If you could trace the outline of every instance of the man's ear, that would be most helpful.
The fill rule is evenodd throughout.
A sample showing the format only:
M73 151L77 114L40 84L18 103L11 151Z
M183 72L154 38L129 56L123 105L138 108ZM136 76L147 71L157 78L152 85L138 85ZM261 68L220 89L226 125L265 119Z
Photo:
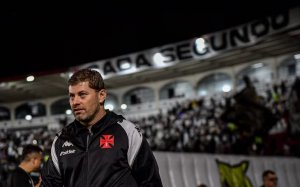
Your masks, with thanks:
M36 159L37 158L33 157L30 159L31 164L33 164L34 165L36 161Z
M105 89L101 89L103 90L100 90L98 94L99 98L99 102L102 104L104 104L105 98L106 100L107 92Z

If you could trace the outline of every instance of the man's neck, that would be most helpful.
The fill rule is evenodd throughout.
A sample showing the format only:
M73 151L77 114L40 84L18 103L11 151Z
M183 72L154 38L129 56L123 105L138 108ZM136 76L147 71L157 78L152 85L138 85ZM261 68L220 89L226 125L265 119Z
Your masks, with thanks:
M91 130L92 126L94 125L99 121L106 115L106 111L105 110L101 110L95 117L92 121L84 125L90 130Z
M30 168L27 163L21 162L19 166L21 168L28 173L32 172L31 166Z

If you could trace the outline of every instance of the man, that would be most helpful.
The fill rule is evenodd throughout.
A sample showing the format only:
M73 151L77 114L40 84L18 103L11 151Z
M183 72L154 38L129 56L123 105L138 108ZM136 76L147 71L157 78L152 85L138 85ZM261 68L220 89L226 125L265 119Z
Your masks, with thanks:
M275 172L271 170L268 170L264 171L262 175L263 181L263 186L261 187L276 187L277 185L278 178L277 177Z
M36 171L40 168L43 158L42 153L42 149L39 147L35 145L28 145L23 148L23 150L21 158L21 162L17 168L8 176L7 182L7 186L10 187L37 187L40 185L40 181L38 184L34 185L34 183L30 175L31 172Z
M104 109L104 104L107 93L104 87L104 83L100 73L94 70L84 69L73 74L68 82L69 86L69 97L70 104L75 120L63 129L54 139L51 150L51 154L48 161L43 169L42 176L42 186L87 187L104 187L113 186L124 187L149 186L158 187L162 186L157 164L154 156L146 140L142 135L136 126L119 115Z

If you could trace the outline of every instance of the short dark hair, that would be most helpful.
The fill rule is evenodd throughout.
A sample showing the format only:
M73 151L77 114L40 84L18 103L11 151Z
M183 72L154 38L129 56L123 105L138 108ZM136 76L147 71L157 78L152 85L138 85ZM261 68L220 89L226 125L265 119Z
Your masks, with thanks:
M270 174L271 174L275 175L276 173L274 171L270 170L265 170L262 175L262 177L263 179Z
M98 71L90 69L82 69L74 73L68 81L68 85L72 85L70 86L76 85L81 82L87 82L89 83L89 87L95 90L99 91L102 89L104 89L104 83L103 79L101 75Z
M252 84L251 81L250 77L246 75L244 75L243 78L244 83L247 85L251 85Z
M25 145L23 148L21 159L21 161L28 161L31 157L31 155L35 153L40 154L44 151L38 146L36 145L28 144L30 145Z

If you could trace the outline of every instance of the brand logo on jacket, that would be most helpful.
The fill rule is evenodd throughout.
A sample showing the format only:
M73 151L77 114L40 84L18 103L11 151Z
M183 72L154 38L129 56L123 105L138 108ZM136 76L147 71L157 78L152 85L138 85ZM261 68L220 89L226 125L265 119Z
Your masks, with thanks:
M111 148L114 146L114 136L112 135L102 135L102 137L100 137L100 146L102 149L106 149Z
M74 146L71 142L67 141L66 140L62 146L63 147L67 147Z
M76 150L65 150L67 151L63 151L60 153L60 157L61 156L69 154L74 154Z

